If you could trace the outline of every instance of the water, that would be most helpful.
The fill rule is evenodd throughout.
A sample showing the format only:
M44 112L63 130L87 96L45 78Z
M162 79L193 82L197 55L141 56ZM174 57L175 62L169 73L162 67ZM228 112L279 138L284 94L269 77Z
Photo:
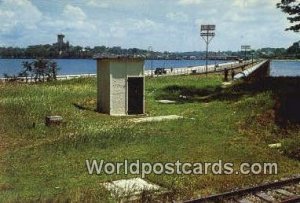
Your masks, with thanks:
M271 62L271 66L270 75L275 77L282 76L300 76L300 61L291 61L285 60L287 61L278 60L274 60Z
M55 59L60 69L58 73L62 75L83 74L96 74L96 60L88 59ZM145 70L149 70L157 68L177 68L181 67L194 66L205 65L205 60L145 60ZM5 73L12 75L17 75L21 70L22 66L22 62L26 60L22 59L0 59L0 78ZM208 64L223 63L229 61L216 61L208 61ZM26 61L31 61L30 59Z
M59 69L58 74L62 75L83 74L92 74L96 73L96 62L95 60L87 59L56 59L52 61L56 61L58 65ZM22 67L22 62L25 61L30 61L32 60L22 59L0 59L0 77L2 77L4 73L8 74L9 75L16 75L21 71Z
M59 69L59 74L67 75L78 74L96 74L96 60L88 59L54 59L58 64ZM181 67L194 66L205 65L205 60L145 60L145 69L148 70L158 68L177 68ZM300 61L284 61L274 60L271 64L271 76L300 76ZM11 75L17 75L21 70L22 66L22 62L25 59L0 59L0 77L2 77L4 73ZM228 62L229 61L216 61L212 60L207 62L210 64L218 63L217 64Z

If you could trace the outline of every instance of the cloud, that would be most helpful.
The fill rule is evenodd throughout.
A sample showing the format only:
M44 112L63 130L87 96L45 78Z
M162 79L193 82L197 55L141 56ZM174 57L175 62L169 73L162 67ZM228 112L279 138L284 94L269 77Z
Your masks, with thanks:
M11 11L7 11L3 10L5 11L0 10L0 16L1 22L0 31L3 32L7 32L11 30L11 29L16 23L10 20L13 19L15 17L15 13Z
M43 29L47 30L48 31L55 29L63 31L74 32L87 32L88 34L87 30L89 30L89 32L95 31L96 27L93 22L89 19L87 17L84 11L79 7L68 4L64 8L62 12L62 15L55 19L53 16L48 16L44 17L43 21Z
M240 8L247 8L256 7L260 5L267 4L271 3L272 5L276 5L276 1L274 4L274 0L270 1L253 0L233 0L233 6Z
M218 22L218 18L216 17L211 17L207 18L200 18L195 20L195 26L200 29L200 25L211 24L215 24L216 26L217 27L218 27L218 23L216 22Z
M244 0L234 0L233 2L233 6L241 8L244 8L246 5L246 1Z
M255 16L251 15L246 15L240 12L236 12L232 13L226 13L223 18L223 21L226 22L242 23L257 22L257 18Z
M94 7L103 8L107 8L109 7L109 3L107 2L102 1L104 0L88 0L87 3L87 5Z
M99 29L100 22L96 22L88 18L86 14L81 7L68 4L63 8L61 15L56 17L52 16L48 16L44 17L43 22L41 29L49 35L53 35L53 36L57 33L63 33L66 35L66 39L71 41L72 44L79 44L84 46L87 44L91 44L92 41L95 40L95 36L99 36L100 33L104 33Z
M121 22L122 21L116 21L111 24L110 28L111 36L118 38L125 37L129 34L137 35L145 34L158 31L163 27L162 24L158 23L155 22L149 19L128 19Z
M190 5L201 4L202 2L202 0L179 0L178 3L180 5Z
M280 2L280 0L264 0L266 1L258 0L233 0L233 2L232 6L237 8L240 9L263 9L270 8L274 9L276 7L276 3Z
M152 20L148 19L141 19L143 20L137 19L130 19L129 21L129 25L132 26L128 29L131 30L141 32L154 32L158 30L161 26L161 24L157 23Z
M67 18L67 19L71 19L72 21L76 20L77 21L82 21L86 19L86 15L80 7L70 5L69 3L68 5L66 5L63 11L63 16Z
M187 22L189 18L188 15L184 14L186 13L180 12L169 12L171 13L167 13L166 16L169 19L173 21L180 22Z
M63 32L72 45L91 46L100 45L147 48L151 44L154 50L182 51L199 50L203 48L199 34L199 24L216 24L216 36L211 45L211 50L238 50L241 44L248 43L255 47L268 46L287 46L299 39L299 34L283 31L289 24L286 19L286 15L276 8L276 3L280 0L266 0L262 1L256 0L236 0L227 1L221 0L192 0L160 1L156 0L150 1L128 0L95 0L73 1L69 0L59 3L55 1L21 0L0 0L0 43L11 46L24 46L42 43L55 43L57 33Z
M42 13L28 0L4 0L0 2L0 20L1 24L0 29L1 32L8 33L15 29L17 27L15 26L23 27L23 29L32 29L36 27L38 22L42 19Z

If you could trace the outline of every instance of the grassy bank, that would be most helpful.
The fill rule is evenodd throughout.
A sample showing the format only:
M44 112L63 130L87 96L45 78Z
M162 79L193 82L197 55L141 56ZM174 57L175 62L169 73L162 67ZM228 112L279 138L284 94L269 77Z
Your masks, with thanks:
M268 86L271 82L254 86L250 84L238 84L227 89L222 89L222 79L221 75L198 76L194 75L152 78L146 79L146 113L152 116L174 114L184 116L184 119L154 123L133 124L127 117L113 117L95 112L96 104L96 79L78 79L40 84L0 84L0 113L1 117L0 128L1 137L0 148L0 202L8 200L12 201L69 200L80 202L84 200L99 201L109 201L109 195L101 186L102 182L124 178L135 177L137 175L88 175L85 163L86 159L102 159L113 162L139 159L144 162L206 162L216 162L220 160L237 164L244 162L277 162L279 166L279 176L263 175L157 175L151 174L146 177L150 181L168 189L173 198L188 199L194 196L224 191L282 177L300 172L300 162L288 155L287 151L298 147L293 140L300 139L297 127L282 128L277 124L275 108L277 91L275 85ZM58 127L45 127L44 122L45 115L62 115L65 123ZM284 143L284 151L271 149L266 145L278 142ZM176 100L177 104L159 104L156 99L169 99Z

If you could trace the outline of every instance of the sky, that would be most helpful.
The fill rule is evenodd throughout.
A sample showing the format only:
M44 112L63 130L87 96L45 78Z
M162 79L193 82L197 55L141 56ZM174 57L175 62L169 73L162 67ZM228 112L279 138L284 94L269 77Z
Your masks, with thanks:
M252 50L264 47L289 47L292 43L300 40L300 33L295 33L291 31L283 31L290 25L285 14L275 7L279 0L63 0L0 0L0 46L25 47L29 45L44 44L51 44L56 42L57 34L63 33L65 37L72 45L89 46L120 46L124 48L137 48L148 49L150 45L154 51L169 51L173 52L194 51L205 51L205 44L200 35L200 24L216 24L216 35L210 45L210 50L217 51L239 51L242 45L251 45Z

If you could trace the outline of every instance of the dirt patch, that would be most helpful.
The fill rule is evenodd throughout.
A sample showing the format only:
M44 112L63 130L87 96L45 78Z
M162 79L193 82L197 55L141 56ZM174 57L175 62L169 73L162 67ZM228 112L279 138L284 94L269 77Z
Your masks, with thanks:
M260 125L265 126L269 124L274 122L275 120L275 115L276 113L274 109L271 109L262 114L257 117L257 121Z
M12 190L15 188L13 186L7 183L3 183L1 184L0 182L0 191L5 191Z

